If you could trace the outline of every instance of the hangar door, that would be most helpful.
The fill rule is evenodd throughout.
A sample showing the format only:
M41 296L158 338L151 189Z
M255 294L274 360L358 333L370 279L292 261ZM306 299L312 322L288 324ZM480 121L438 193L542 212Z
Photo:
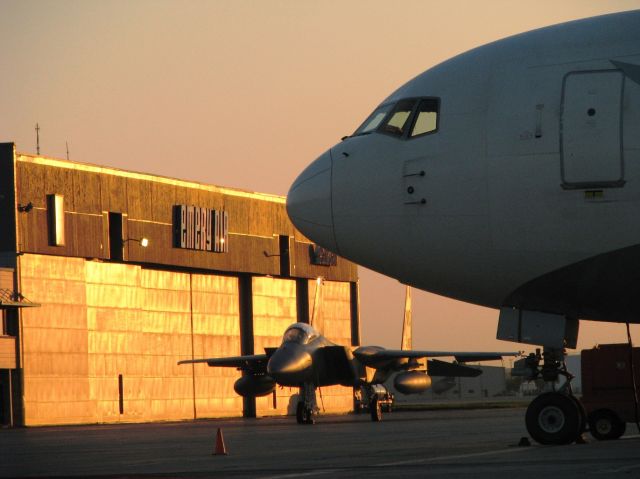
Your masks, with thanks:
M572 72L565 76L562 97L561 130L561 155L563 188L612 187L624 185L624 175L622 149L622 122L621 105L624 80L623 73L617 69L608 71Z

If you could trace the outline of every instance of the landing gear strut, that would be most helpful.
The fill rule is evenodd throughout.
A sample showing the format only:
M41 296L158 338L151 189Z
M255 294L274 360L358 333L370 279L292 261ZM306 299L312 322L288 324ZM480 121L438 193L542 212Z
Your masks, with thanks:
M530 380L542 378L552 391L541 394L531 402L526 412L525 419L527 429L532 438L540 444L568 444L578 441L582 434L586 429L587 419L583 406L573 394L571 388L571 381L574 377L567 370L564 362L565 350L556 348L545 348L542 354L538 351L519 361L515 366L516 372ZM564 376L565 381L556 391L555 388L560 376Z
M360 385L355 394L355 412L359 414L361 412L368 409L371 417L372 421L377 422L382 421L382 412L391 412L394 401L394 395L387 390L382 384L374 384L366 383Z
M299 400L296 409L296 419L298 424L314 424L315 422L313 415L319 411L316 400L316 389L314 385L310 383L305 383L300 389Z

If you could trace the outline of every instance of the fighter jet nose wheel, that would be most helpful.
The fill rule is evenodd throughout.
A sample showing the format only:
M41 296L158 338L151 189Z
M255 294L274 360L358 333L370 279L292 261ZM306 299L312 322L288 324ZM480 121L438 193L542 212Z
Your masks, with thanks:
M304 401L297 402L296 413L296 419L298 424L314 424L315 422L313 418L313 412L311 408L306 407Z
M577 440L582 431L583 421L578 403L568 395L556 392L549 392L536 397L530 404L526 412L525 420L527 429L531 437L540 444L569 444Z

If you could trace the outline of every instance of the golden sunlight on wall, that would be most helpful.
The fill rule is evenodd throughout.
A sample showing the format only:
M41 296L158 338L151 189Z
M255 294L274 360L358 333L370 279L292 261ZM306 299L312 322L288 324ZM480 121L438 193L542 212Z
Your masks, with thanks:
M231 277L193 274L192 277L194 358L236 356L240 355L239 302L239 286L237 278ZM196 416L200 418L205 417L219 417L223 415L242 415L243 400L233 391L233 384L242 374L234 368L213 368L203 364L193 365L195 373ZM179 367L191 369L191 366L184 365Z
M96 403L91 400L91 381L89 377L87 316L84 260L25 255L20 258L22 291L35 302L41 303L42 307L22 312L22 361L24 372L24 395L25 425L96 422Z
M143 269L138 266L87 261L80 259L33 255L24 255L21 260L23 291L43 306L23 313L25 421L26 425L69 423L166 420L242 414L242 400L233 392L233 382L238 376L237 371L198 365L176 365L179 360L205 355L239 355L238 283L236 278L187 274ZM193 356L191 314L193 313Z
M258 354L264 353L264 347L278 347L282 339L282 335L288 326L297 321L296 295L296 280L291 280L262 277L254 277L253 282L254 352ZM267 415L294 413L297 399L298 389L286 387L284 388L276 387L276 400L275 409L272 395L256 398L256 412L258 416Z

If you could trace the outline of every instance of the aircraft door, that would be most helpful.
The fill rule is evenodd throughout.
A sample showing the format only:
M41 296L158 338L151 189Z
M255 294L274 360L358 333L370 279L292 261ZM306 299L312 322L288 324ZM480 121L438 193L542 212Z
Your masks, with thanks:
M624 185L624 172L622 148L622 115L621 106L624 83L623 73L618 70L571 72L565 76L563 84L561 120L560 127L562 187L566 189L574 189L600 187L619 187Z

